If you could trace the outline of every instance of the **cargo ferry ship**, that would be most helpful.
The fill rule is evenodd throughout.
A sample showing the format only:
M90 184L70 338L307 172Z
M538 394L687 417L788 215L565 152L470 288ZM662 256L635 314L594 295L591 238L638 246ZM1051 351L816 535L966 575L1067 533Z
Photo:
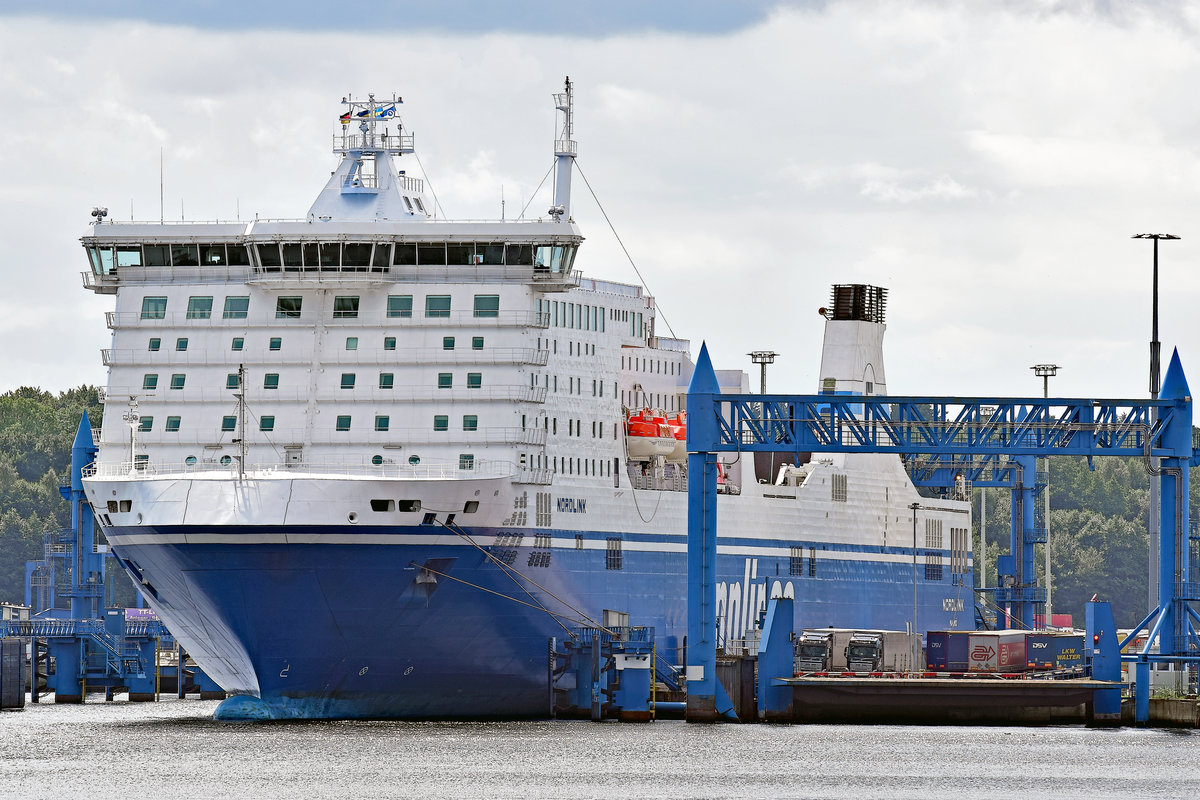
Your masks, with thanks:
M405 170L416 139L400 119L401 98L346 98L331 122L340 163L302 219L226 222L116 222L99 207L82 242L89 260L84 287L113 298L111 346L101 353L109 372L98 456L85 481L87 496L117 559L188 652L226 691L252 699L264 716L283 718L544 716L549 713L548 642L586 626L652 626L661 659L679 665L686 623L686 392L693 368L691 342L661 335L654 300L642 286L586 277L570 188L575 157L573 86L558 92L553 201L537 218L483 222L438 218L423 179ZM898 458L885 454L725 457L720 475L717 604L721 643L729 648L754 637L760 613L772 592L794 597L797 627L905 628L917 590L922 628L973 627L969 504L961 500L921 500ZM884 395L885 289L839 284L826 310L819 391ZM746 392L748 376L738 369L717 372L723 391Z

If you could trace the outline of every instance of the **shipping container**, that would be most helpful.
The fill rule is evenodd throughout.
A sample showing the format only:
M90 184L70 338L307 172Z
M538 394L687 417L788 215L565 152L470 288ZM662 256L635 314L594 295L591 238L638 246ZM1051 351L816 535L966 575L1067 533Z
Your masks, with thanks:
M1026 634L1026 662L1029 669L1068 669L1083 666L1083 636L1078 634L1069 634L1040 632Z
M968 672L1020 672L1026 670L1025 645L1026 631L974 631L968 635Z
M965 672L968 668L968 649L969 631L929 631L927 635L927 666L929 670L941 672Z

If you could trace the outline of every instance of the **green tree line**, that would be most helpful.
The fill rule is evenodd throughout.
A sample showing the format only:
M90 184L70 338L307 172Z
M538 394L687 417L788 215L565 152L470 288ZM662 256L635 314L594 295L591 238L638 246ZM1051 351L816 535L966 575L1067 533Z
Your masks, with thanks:
M81 417L86 413L94 429L99 430L102 412L96 387L81 386L56 394L25 386L0 395L0 601L22 603L24 598L25 562L43 558L43 533L70 525L70 509L59 493L59 485L68 483L71 449Z
M1095 458L1092 470L1084 457L1056 457L1049 460L1050 508L1049 529L1053 613L1072 613L1076 626L1083 626L1085 603L1094 595L1112 602L1117 625L1131 628L1148 613L1148 547L1147 520L1151 479L1141 458ZM1011 525L1010 491L1000 489L974 491L976 585L986 569L988 586L996 586L996 557L1007 552ZM987 564L980 561L981 499L987 491ZM1200 499L1200 476L1193 471L1190 483L1190 505L1194 519ZM1035 570L1039 584L1044 587L1044 545L1036 545ZM1196 564L1196 542L1189 543L1193 560Z

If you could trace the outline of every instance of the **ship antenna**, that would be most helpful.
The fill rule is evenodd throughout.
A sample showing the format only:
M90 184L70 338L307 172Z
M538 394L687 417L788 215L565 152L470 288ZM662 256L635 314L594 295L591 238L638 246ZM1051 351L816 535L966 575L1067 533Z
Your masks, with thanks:
M563 112L563 124L561 134L555 141L555 151L557 171L553 204L548 213L558 222L565 218L570 220L570 202L572 171L574 160L577 154L577 142L573 140L573 87L568 75L565 81L565 91L553 95L557 110Z

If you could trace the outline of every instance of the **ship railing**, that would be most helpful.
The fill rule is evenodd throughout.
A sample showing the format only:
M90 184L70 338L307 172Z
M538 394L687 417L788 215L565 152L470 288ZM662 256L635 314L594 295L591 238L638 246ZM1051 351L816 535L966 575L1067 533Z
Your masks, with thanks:
M309 477L345 477L371 479L444 480L472 480L511 477L518 471L512 462L497 460L474 460L468 468L461 461L411 464L403 461L372 464L304 462L288 464L276 463L248 465L245 471L246 478L259 479L293 479ZM219 478L237 476L236 464L198 462L194 464L180 463L139 463L136 468L128 461L94 464L84 469L84 477L107 478L129 478L200 476Z
M652 642L654 638L654 626L589 626L575 629L573 632L581 644L587 644L595 640L606 642L618 641L637 642Z
M353 398L358 401L370 400L390 403L416 401L504 401L520 403L541 404L545 402L548 390L544 387L532 387L525 385L484 385L474 388L461 385L441 389L431 386L403 386L392 389L381 389L365 381L361 384L339 388L335 385L312 393L305 387L285 387L270 389L259 386L247 389L246 398L252 409L255 403L268 403L307 402L311 397L322 403L345 399L347 389L354 389ZM174 403L193 403L236 402L233 388L202 386L173 389L162 385L164 380L160 380L158 387L151 389L135 386L108 387L103 403L109 396L122 401L129 397L167 399ZM376 376L371 374L363 377L375 382ZM169 383L169 375L159 376Z
M273 449L291 446L335 446L338 454L350 451L371 455L414 445L544 445L547 437L546 429L538 427L479 427L475 430L449 429L437 432L431 428L391 428L387 431L375 431L368 426L354 431L337 431L333 429L275 428L269 431L260 431L253 420L245 435L249 447L263 446ZM156 420L151 431L138 431L138 445L152 447L163 444L180 445L190 444L217 451L225 447L235 448L235 431L224 431L224 438L215 438L212 431L185 430L164 432ZM115 434L115 438L101 442L101 447L129 451L128 431L123 425Z
M452 351L440 348L408 348L388 349L362 347L357 350L338 352L338 363L344 365L388 366L433 364L463 366L478 365L523 365L546 366L550 354L549 350L533 348L492 348L473 350L466 343ZM167 348L159 351L149 351L145 348L129 349L103 349L101 353L104 365L140 366L155 367L166 370L168 366L228 366L230 362L228 349L209 349L197 344L182 352ZM280 351L268 351L264 345L256 349L247 348L241 356L253 379L254 373L285 366L311 366L312 356L286 356ZM116 398L130 391L141 396L145 391L112 387L109 393ZM238 326L245 329L274 327L264 323ZM395 390L399 394L404 388L398 385Z
M90 272L83 273L84 287L107 294L115 293L117 285L126 284L158 284L176 282L209 283L244 282L251 276L251 267L247 265L223 265L142 266L128 266L114 267L108 274L100 275Z
M407 318L394 318L397 326L412 327L469 325L481 329L496 327L549 327L550 317L548 312L522 310L504 311L468 311L418 312ZM107 326L111 329L143 326L158 329L169 327L173 329L223 327L230 325L232 321L224 318L221 310L209 313L175 312L145 315L139 311L120 312L110 311L105 316ZM310 327L318 322L329 327L345 326L361 328L363 321L358 317L337 317L314 310L306 310L296 315L247 318L237 318L237 325L257 324L277 329L283 327Z

